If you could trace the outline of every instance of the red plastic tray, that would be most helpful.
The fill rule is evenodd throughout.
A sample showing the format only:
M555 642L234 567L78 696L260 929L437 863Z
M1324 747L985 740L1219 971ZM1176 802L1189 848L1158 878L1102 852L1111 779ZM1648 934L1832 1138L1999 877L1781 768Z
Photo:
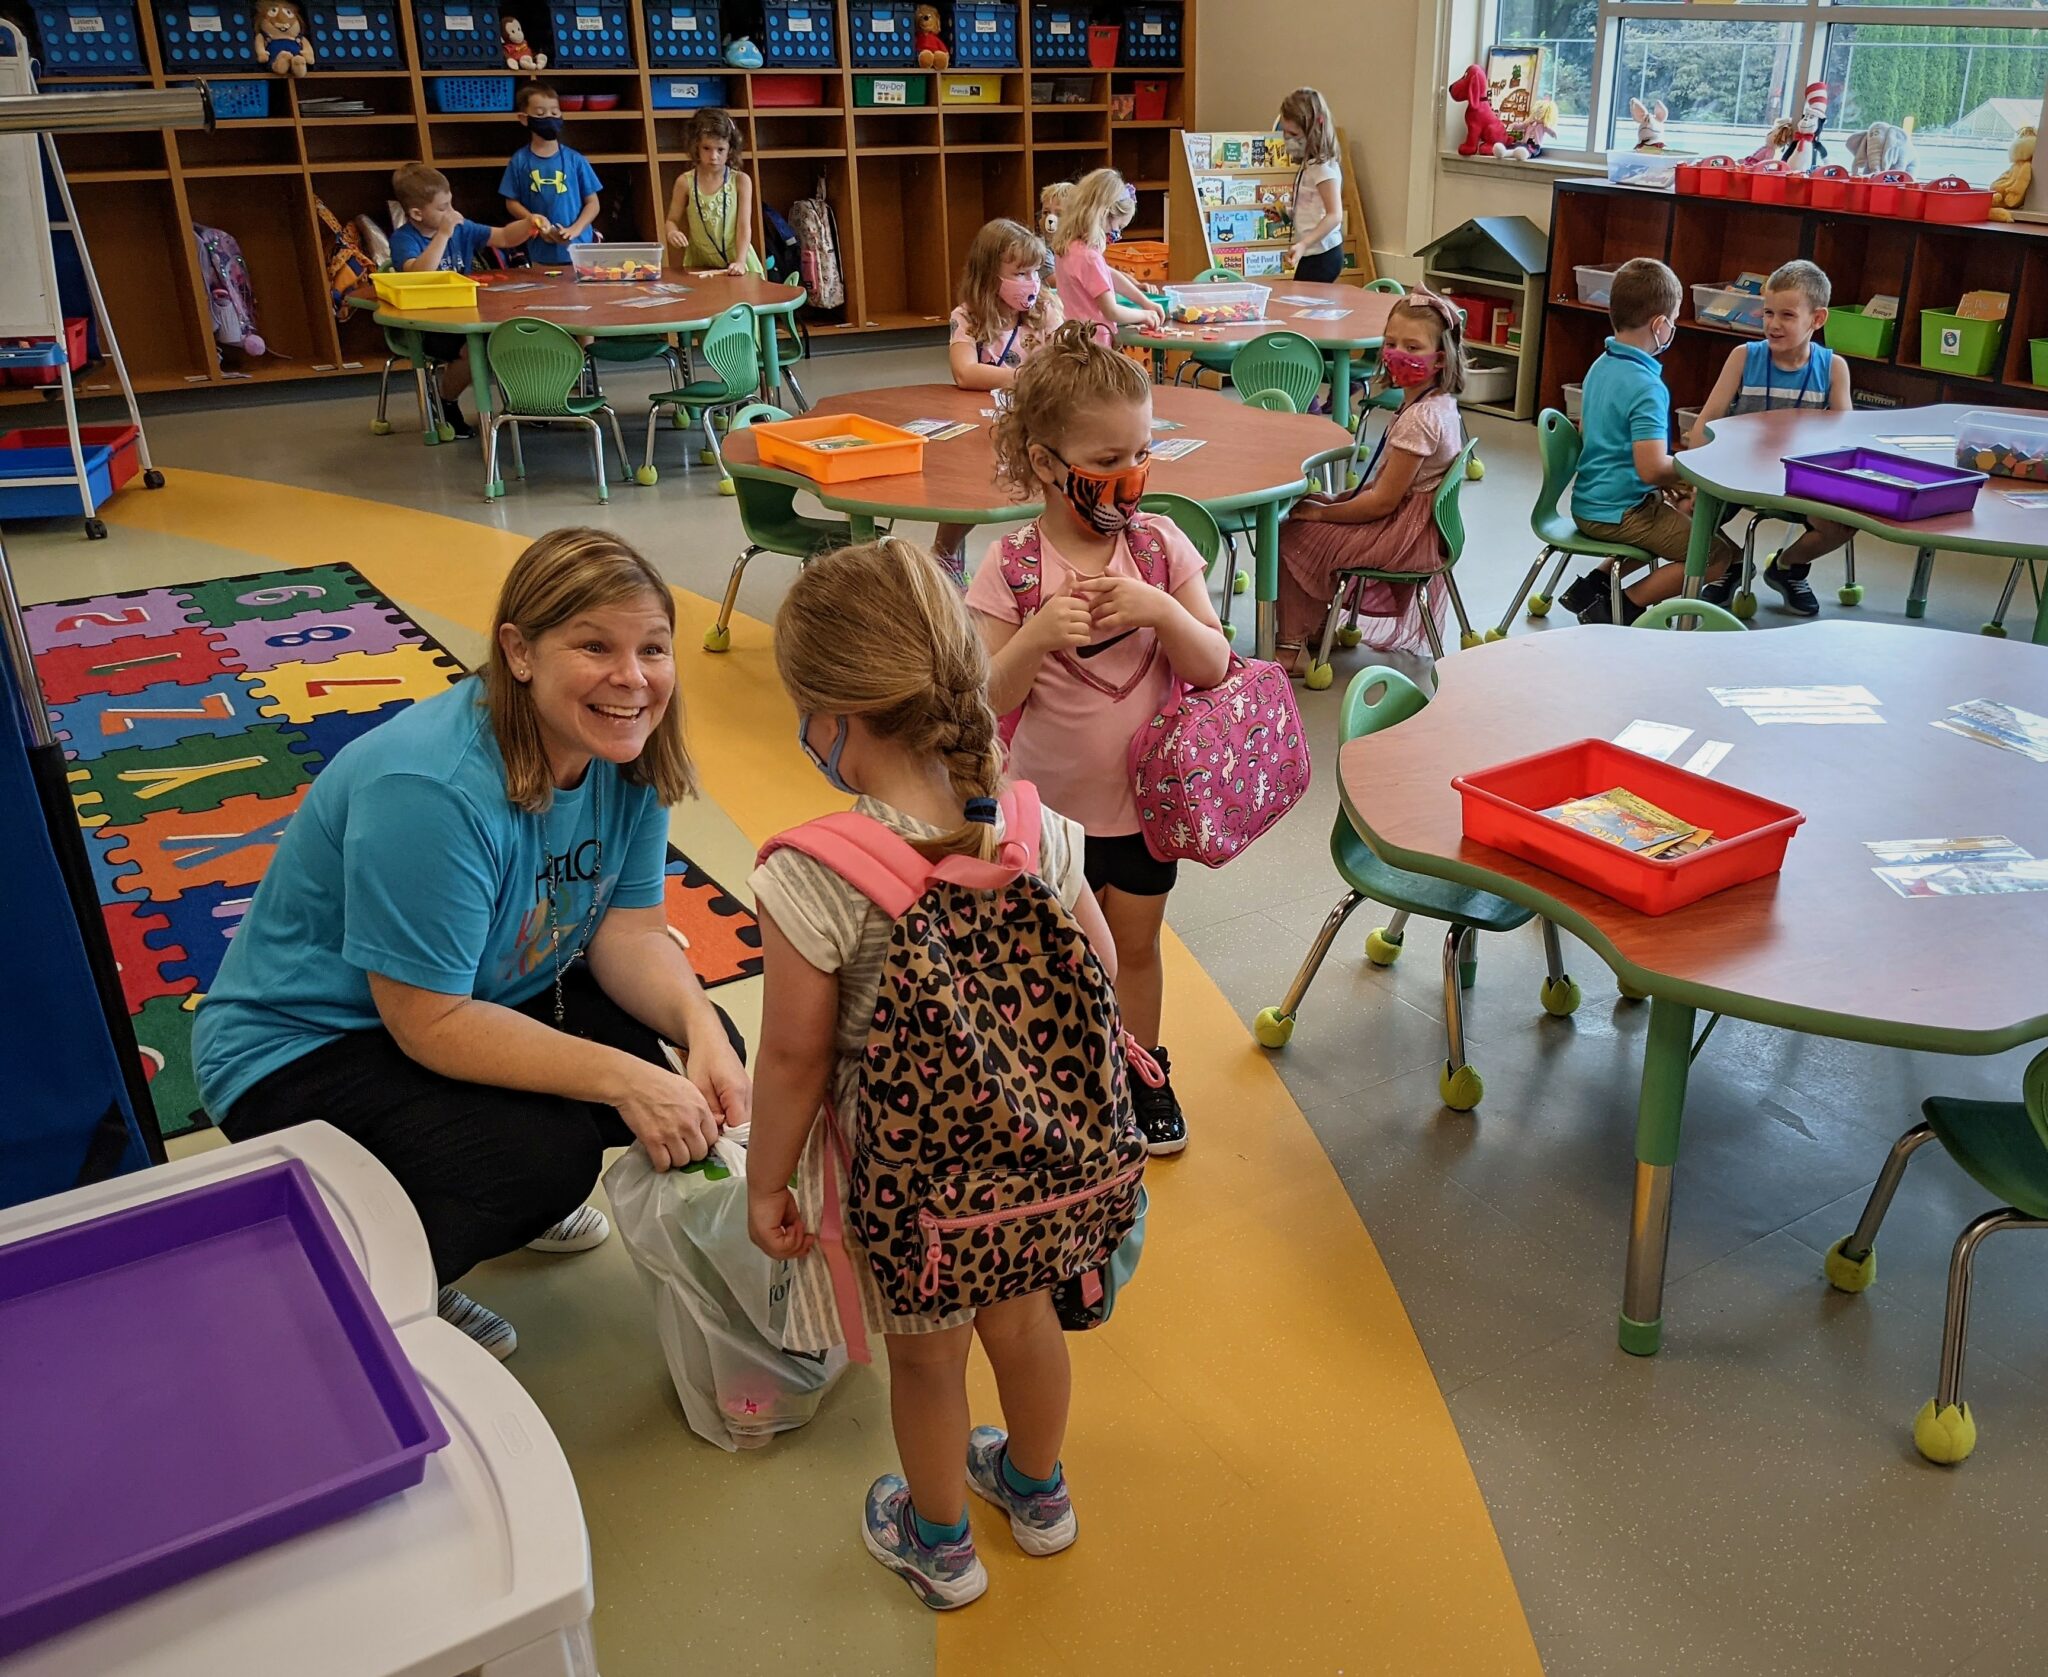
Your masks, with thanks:
M1782 204L1788 201L1791 173L1783 162L1772 160L1756 165L1745 165L1740 172L1736 195L1758 204Z
M1597 739L1585 739L1452 780L1462 800L1465 837L1549 869L1647 915L1661 915L1720 891L1779 871L1792 833L1806 818L1798 810ZM1674 860L1644 858L1543 816L1539 811L1569 799L1601 792L1621 785L1680 818L1715 831L1716 841L1692 855Z
M1808 204L1815 209L1861 211L1867 207L1868 190L1867 183L1852 176L1849 170L1839 165L1826 165L1808 173Z
M1915 220L1919 218L1919 193L1911 175L1902 171L1890 171L1867 178L1867 196L1865 207L1870 214L1901 220Z
M1693 177L1692 186L1681 186L1680 190L1692 192L1706 198L1724 198L1731 195L1734 176L1738 166L1735 160L1728 156L1715 156L1701 160L1697 166L1679 165L1678 176L1682 182L1689 170Z
M140 467L138 430L134 425L120 424L79 426L82 447L106 446L110 451L109 470L111 490L118 490L135 476ZM69 449L69 433L63 426L25 428L0 437L0 450L19 449Z
M1912 213L1916 219L1943 224L1969 224L1988 220L1994 197L1990 189L1974 187L1961 176L1947 176L1921 185L1912 195L1916 202Z

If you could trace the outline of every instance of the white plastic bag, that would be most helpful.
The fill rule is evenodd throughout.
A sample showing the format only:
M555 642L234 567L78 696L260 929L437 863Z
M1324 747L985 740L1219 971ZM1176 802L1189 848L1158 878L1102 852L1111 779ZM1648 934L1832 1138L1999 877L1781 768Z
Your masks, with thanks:
M843 1350L820 1356L784 1351L781 1343L791 1265L769 1260L751 1243L747 1230L743 1148L729 1133L709 1159L685 1168L656 1174L639 1148L628 1149L606 1172L605 1183L616 1227L649 1293L664 1354L688 1423L699 1436L728 1450L756 1447L809 1421L846 1362Z

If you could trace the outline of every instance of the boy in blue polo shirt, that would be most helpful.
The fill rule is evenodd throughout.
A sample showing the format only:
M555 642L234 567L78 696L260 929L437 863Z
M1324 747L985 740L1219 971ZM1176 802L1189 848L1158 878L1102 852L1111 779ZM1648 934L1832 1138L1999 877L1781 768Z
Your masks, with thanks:
M1657 359L1670 347L1683 294L1677 276L1660 261L1641 257L1627 262L1615 273L1609 306L1614 333L1584 380L1581 424L1583 447L1570 502L1577 528L1596 539L1636 546L1673 563L1656 566L1622 596L1623 622L1632 622L1650 605L1681 592L1691 532L1690 495L1684 495L1671 451L1671 402ZM1584 623L1613 622L1607 567L1578 580L1560 599ZM1724 604L1733 582L1726 573L1738 552L1726 535L1716 533L1703 596Z
M544 223L542 233L528 244L528 259L535 264L568 264L571 246L597 239L593 224L599 212L601 184L590 162L579 152L561 143L562 117L558 93L550 84L534 81L520 87L514 109L529 138L508 162L498 188L510 216L530 215Z

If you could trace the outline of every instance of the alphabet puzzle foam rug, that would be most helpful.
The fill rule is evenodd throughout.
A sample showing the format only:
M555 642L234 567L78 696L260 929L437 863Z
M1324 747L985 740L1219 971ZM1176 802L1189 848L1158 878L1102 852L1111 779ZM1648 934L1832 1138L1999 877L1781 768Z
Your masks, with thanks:
M189 1052L193 1016L286 826L318 772L348 742L463 677L463 667L352 566L335 563L34 606L24 615L53 724L73 764L69 776L126 998L150 1078L159 1125L166 1138L205 1126ZM666 900L668 922L689 940L692 965L708 987L759 973L759 925L743 905L671 845Z

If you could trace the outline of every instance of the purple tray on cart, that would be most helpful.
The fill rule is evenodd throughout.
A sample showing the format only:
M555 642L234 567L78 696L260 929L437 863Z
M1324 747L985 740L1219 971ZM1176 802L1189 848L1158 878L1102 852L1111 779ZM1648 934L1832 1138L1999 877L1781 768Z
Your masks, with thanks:
M342 1517L423 1479L427 1456L449 1442L446 1430L357 1268L303 1163L292 1160L0 1248L0 1617L0 1657L167 1586Z
M1786 496L1828 503L1890 521L1909 522L1971 510L1987 474L1877 449L1858 447L1785 458ZM1868 469L1908 482L1884 483L1853 474Z

